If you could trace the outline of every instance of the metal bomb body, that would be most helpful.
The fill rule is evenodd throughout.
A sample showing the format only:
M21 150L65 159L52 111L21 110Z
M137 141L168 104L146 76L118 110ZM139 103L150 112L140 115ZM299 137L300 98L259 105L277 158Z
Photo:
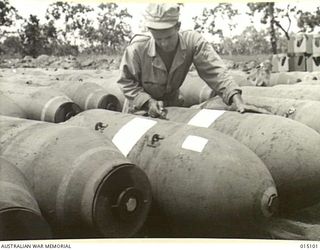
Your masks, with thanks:
M18 104L17 105L13 99L5 95L0 91L0 115L15 117L22 118L27 118L27 116L21 107Z
M121 106L120 102L116 96L110 93L102 87L92 81L83 81L61 81L57 83L51 85L51 87L58 90L63 92L76 103L80 106L82 110L93 109L98 108L119 111L121 111Z
M4 95L14 100L16 104L23 108L26 114L28 119L32 119L36 120L52 122L57 123L62 122L68 119L72 116L80 112L79 106L75 104L72 100L63 93L51 89L46 87L37 87L29 86L25 84L14 83L10 82L1 82L0 88Z
M129 237L136 233L144 223L151 203L151 193L149 181L143 171L131 163L115 148L113 144L98 134L87 129L78 127L73 127L2 116L0 120L0 138L1 146L0 155L14 164L25 176L30 183L43 215L54 229L55 234L61 237Z
M258 108L262 108L266 110L275 115L286 117L304 124L315 130L320 133L320 101L304 100L300 100L280 98L253 96L246 95L243 99L245 103L254 106ZM194 106L194 108L201 108L219 110L223 110L236 111L234 105L228 106L224 104L221 98L215 97L197 106Z
M122 109L125 97L117 84L117 82L119 75L118 71L84 70L64 70L50 71L47 73L35 70L23 71L20 70L12 77L6 73L5 77L6 81L23 85L27 82L31 86L45 86L50 87L55 90L64 93L84 110L98 108L117 111L121 111Z
M205 81L200 78L197 72L189 72L186 77L182 85L179 90L184 100L183 106L188 107L201 103L217 95L216 91L210 88L205 82ZM242 71L230 70L228 72L231 76L236 82L240 86L254 86L254 83L248 80L249 75Z
M298 85L320 85L320 77L319 80L315 80L303 81L296 84Z
M47 239L52 237L49 226L42 216L36 200L32 191L32 189L29 183L24 176L22 172L9 162L1 158L0 159L0 233L0 240L16 240Z
M242 91L242 94L244 98L248 95L253 96L269 97L282 98L296 99L301 100L309 100L320 101L320 85L299 85L295 84L297 85L278 85L271 87L255 87L247 86L241 87Z
M320 201L320 194L317 189L320 187L320 154L320 136L317 132L302 124L283 117L248 113L242 114L235 112L211 110L202 109L202 110L171 107L167 107L167 118L173 121L185 123L192 125L205 127L219 131L233 137L248 147L260 157L268 168L274 179L279 193L279 202L281 211L287 211L307 206L316 203Z
M311 100L320 101L320 85L315 83L319 82L317 80L313 81L307 81L313 85L301 84L297 84L289 85L291 84L276 85L272 87L243 86L239 87L242 89L242 96L245 98L247 95L254 96L281 98L297 99L306 100ZM216 91L212 90L199 76L193 74L192 76L189 73L180 89L180 92L184 100L184 106L188 107L199 104L217 95ZM235 78L236 83L238 78ZM307 80L301 81L306 82ZM241 83L241 80L238 82Z
M301 72L298 71L294 72L283 72L275 73L271 74L270 79L270 85L268 86L273 86L281 84L295 84L306 81L315 81L320 80L320 74L317 72Z
M201 103L207 100L212 97L216 96L217 94L214 90L209 87L197 74L191 74L189 73L183 83L179 90L181 95L183 98L184 102L183 106L188 107Z
M272 215L276 208L276 200L277 194L271 175L259 158L248 149L232 138L215 131L164 121L157 121L153 119L103 110L88 110L77 115L65 123L80 126L85 126L93 129L98 125L101 129L102 134L113 142L120 150L127 157L134 163L140 166L147 174L151 183L154 201L163 217L168 219L168 224L172 226L180 236L226 235L229 229L245 224L252 225Z
M119 75L120 75L118 71L109 71L104 73L107 73L103 75L103 78L101 78L95 81L96 83L97 84L104 88L107 92L115 96L116 96L120 103L120 110L122 110L125 101L125 97L118 84L117 83L118 79L119 81Z

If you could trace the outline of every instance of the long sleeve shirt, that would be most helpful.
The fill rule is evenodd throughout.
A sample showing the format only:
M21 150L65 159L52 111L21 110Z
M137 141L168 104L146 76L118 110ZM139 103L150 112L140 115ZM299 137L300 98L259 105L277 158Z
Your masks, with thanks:
M184 31L179 33L179 43L170 70L168 71L163 61L156 50L156 45L152 35L138 35L133 38L123 55L120 67L120 77L118 84L134 110L140 110L145 103L150 99L161 100L168 106L175 105L173 101L179 97L179 89L183 82L187 74L192 63L194 64L200 77L219 95L220 95L225 103L229 105L234 94L242 92L227 71L223 62L210 43L205 40L202 35L195 31Z

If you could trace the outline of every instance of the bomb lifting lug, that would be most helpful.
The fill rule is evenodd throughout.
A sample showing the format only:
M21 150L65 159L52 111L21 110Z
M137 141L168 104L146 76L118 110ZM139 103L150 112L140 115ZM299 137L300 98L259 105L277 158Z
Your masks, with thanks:
M288 117L296 112L296 109L294 107L290 107L292 108L289 108L287 112L285 113L285 117L288 118Z
M160 142L159 141L164 139L164 137L159 135L160 134L154 134L151 136L147 136L147 146L154 147L156 147L160 145Z
M103 133L103 131L107 126L108 128L108 124L102 123L103 122L99 122L95 124L95 130L100 132Z

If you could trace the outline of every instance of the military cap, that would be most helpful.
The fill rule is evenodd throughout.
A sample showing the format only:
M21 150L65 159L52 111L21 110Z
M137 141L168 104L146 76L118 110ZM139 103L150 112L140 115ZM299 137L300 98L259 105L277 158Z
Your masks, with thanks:
M145 24L148 28L155 29L168 29L176 25L179 20L179 14L180 9L178 4L162 3L158 4L152 3L147 5L147 7L144 14L145 20Z

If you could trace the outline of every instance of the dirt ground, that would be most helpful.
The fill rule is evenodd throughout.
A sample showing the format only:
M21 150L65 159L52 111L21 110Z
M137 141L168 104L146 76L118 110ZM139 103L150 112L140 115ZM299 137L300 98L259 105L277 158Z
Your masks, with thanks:
M23 58L14 58L10 59L6 58L0 58L0 68L46 68L69 69L97 69L114 70L119 68L120 63L121 59L121 55L105 55L87 56L83 55L78 57L73 56L59 57L45 55L41 55L36 58L30 56L26 56ZM257 66L262 62L269 59L269 56L265 55L258 56L224 56L222 57L228 69L233 69L242 70L244 71L249 70Z
M0 68L45 68L68 69L109 69L113 70L118 68L120 63L121 57L117 56L85 56L73 57L75 56L58 57L45 55L41 55L36 58L29 56L25 56L24 58L2 59L0 57Z

